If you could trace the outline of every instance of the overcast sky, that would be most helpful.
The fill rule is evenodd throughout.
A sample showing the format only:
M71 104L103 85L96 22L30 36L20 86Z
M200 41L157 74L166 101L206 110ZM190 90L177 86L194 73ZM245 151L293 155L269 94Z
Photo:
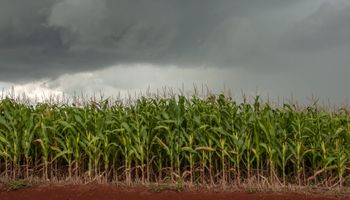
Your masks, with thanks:
M25 92L30 95L72 93L76 92L92 93L102 91L106 96L135 91L144 91L149 87L154 90L166 86L173 87L175 92L180 88L191 90L194 83L198 86L207 85L214 93L230 88L234 96L240 96L242 91L248 94L258 93L264 96L268 95L273 98L288 98L292 95L301 101L305 101L313 95L337 103L345 103L350 96L350 2L346 0L201 0L27 0L0 0L0 87L6 90L13 85L17 92Z

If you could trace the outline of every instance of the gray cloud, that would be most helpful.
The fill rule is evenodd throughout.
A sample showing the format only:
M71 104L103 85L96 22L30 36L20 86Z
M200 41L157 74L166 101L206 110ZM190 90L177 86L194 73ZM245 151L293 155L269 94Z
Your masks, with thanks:
M295 0L291 1L271 0L217 0L67 0L0 0L0 81L22 83L23 88L28 81L49 80L46 89L70 92L77 90L91 90L106 89L110 93L120 90L147 88L150 83L155 87L160 87L169 81L171 85L177 86L184 82L188 85L192 83L207 83L218 91L225 82L230 87L238 90L245 89L252 91L256 87L272 94L285 96L293 92L304 97L312 93L325 97L344 98L349 94L347 73L349 75L350 51L350 3L346 0Z
M45 77L53 78L65 73L94 70L115 64L126 63L152 63L162 65L174 64L181 67L206 65L218 67L225 66L237 66L245 64L253 57L265 59L261 49L264 44L260 40L269 33L259 33L259 28L263 27L256 19L258 15L268 10L283 9L300 1L289 1L269 0L264 2L256 0L250 2L242 0L237 1L227 0L216 1L208 0L189 0L185 1L159 0L140 1L132 0L30 0L23 1L16 0L1 0L0 17L0 79L4 81L23 81Z
M321 5L318 10L305 19L298 23L292 26L284 36L283 34L283 38L286 43L282 43L287 49L291 50L307 52L316 51L320 51L332 49L341 46L349 46L350 42L349 38L350 32L350 4L346 4L341 7L336 6L330 2L328 2Z

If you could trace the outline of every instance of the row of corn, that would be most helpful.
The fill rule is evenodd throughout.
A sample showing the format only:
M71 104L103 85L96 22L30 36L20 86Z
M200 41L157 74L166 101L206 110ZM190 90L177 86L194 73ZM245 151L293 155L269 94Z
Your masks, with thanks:
M83 106L40 103L33 105L22 104L10 99L0 100L0 177L9 179L38 177L47 180L56 179L65 180L70 179L93 180L97 179L109 182L144 183L171 181L175 182L180 180L192 184L240 184L248 182L287 185L291 184L300 185L347 186L350 173L350 115L347 109L327 111L315 104L298 110L292 103L274 107L257 99L251 103L239 103L223 95L219 95L206 98L177 96L169 98L140 98L132 104L124 104L120 102L111 102L107 100L98 102L90 101Z

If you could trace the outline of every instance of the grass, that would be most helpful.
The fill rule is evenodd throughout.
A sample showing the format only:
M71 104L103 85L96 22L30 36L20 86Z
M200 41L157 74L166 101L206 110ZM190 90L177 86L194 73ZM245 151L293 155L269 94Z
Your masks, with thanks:
M258 192L258 189L253 187L247 187L249 188L245 188L245 191L250 194L253 194Z
M31 187L31 183L27 180L19 179L17 180L9 180L4 183L3 183L6 190L8 191L12 191L26 188Z
M168 184L165 183L161 184L152 184L148 186L148 190L152 192L158 193L166 191L178 191L182 191L182 188L181 189L181 190L180 190L175 186L172 184Z

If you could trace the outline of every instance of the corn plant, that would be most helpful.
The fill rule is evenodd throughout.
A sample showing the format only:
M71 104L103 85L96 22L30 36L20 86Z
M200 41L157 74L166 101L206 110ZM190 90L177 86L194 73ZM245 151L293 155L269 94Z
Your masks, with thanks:
M39 103L35 105L28 105L8 98L0 101L0 177L13 179L38 177L45 180L60 179L102 180L106 182L124 182L130 185L134 183L148 184L154 182L170 181L175 184L184 181L192 185L200 184L221 185L249 183L254 184L264 183L286 185L293 184L303 186L308 185L347 186L350 175L350 114L346 107L336 110L327 110L316 103L302 108L289 104L274 106L256 97L251 104L246 99L241 103L222 94L210 95L206 98L196 96L142 97L134 101L123 102L119 100L114 102L110 99L99 101L94 100L72 104L62 103Z

